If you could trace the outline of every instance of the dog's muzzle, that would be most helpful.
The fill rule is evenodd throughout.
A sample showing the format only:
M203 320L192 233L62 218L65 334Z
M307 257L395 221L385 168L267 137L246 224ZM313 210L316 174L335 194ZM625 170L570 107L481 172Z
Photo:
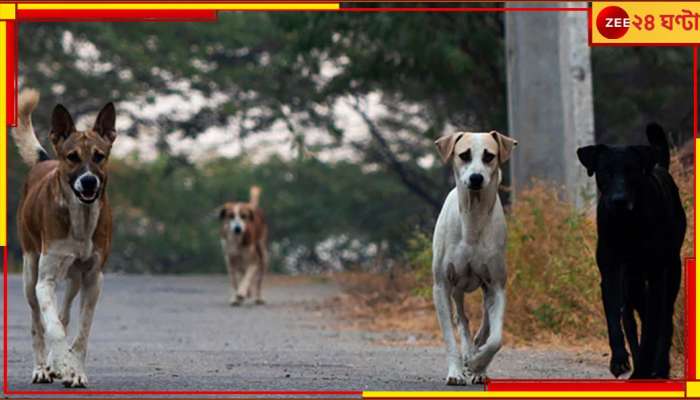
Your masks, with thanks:
M243 227L238 223L234 221L231 221L229 228L232 233L236 235L240 235L243 231Z
M471 190L480 190L483 186L484 179L483 175L479 174L473 174L469 176L468 188Z
M627 197L623 195L612 195L609 201L613 208L618 210L625 211L632 211L634 208L634 202Z
M98 177L91 173L86 173L77 178L73 186L73 189L76 195L81 202L86 204L90 204L98 198L100 187L100 181Z

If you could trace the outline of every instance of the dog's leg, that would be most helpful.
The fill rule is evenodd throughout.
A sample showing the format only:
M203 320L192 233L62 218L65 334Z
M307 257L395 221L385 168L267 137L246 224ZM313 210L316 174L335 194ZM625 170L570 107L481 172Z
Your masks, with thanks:
M468 317L465 312L464 307L464 292L455 288L452 291L452 297L455 307L455 314L457 318L457 325L461 346L461 351L463 359L463 365L466 367L474 352L474 346L472 341Z
M64 278L67 270L73 263L74 257L70 255L49 252L40 256L39 261L36 294L41 313L41 317L45 330L45 336L49 346L48 363L50 374L56 378L65 378L75 374L78 361L67 345L65 328L61 322L58 313L55 289L57 280Z
M658 319L655 321L658 326L658 336L656 341L654 341L654 356L651 368L651 377L657 379L667 379L670 374L670 364L669 353L671 348L673 333L673 319L675 302L680 285L681 276L681 267L680 258L663 264L662 277L656 280L658 285L656 292L659 298L663 299L659 312ZM655 293L651 291L652 286L650 283L650 292Z
M76 270L74 271L69 271L68 283L64 297L63 304L60 315L60 319L67 333L70 320L70 315L72 303L79 291L81 283L81 276L80 271Z
M486 370L491 361L502 345L502 334L503 320L505 308L505 289L499 286L484 287L484 295L487 299L488 310L488 316L490 323L490 331L487 339L484 345L480 347L470 361L468 367L468 372L473 384L483 383L486 377Z
M31 253L25 253L23 256L23 279L24 293L30 307L32 316L32 323L31 327L32 343L34 355L34 367L32 375L32 383L51 383L53 380L50 374L46 361L46 353L44 337L44 328L41 319L40 309L36 293L36 288L38 272L38 255Z
M251 286L257 270L260 268L255 262L250 262L246 267L244 275L238 288L237 297L241 302L245 297L249 297L250 293Z
M474 343L477 348L485 344L489 334L490 328L487 299L484 295L482 303L482 318L480 326L474 340Z
M663 316L665 305L665 287L667 280L662 276L651 276L648 282L648 289L646 305L647 313L647 317L645 322L642 326L642 330L640 348L640 365L639 369L634 371L630 378L633 379L647 379L654 378L653 374L658 366L655 364L659 347L659 343L661 338L662 326L665 322Z
M236 305L237 301L236 294L238 286L238 273L234 261L231 256L225 254L225 258L231 286L231 295L229 301L231 305Z
M463 372L462 360L457 347L452 325L450 294L451 288L448 288L446 284L436 282L433 286L433 292L434 302L447 351L448 373L446 380L446 385L466 385L466 379Z
M629 301L625 306L623 312L622 319L625 336L629 345L629 349L632 356L632 365L635 370L639 367L639 343L637 326L634 314L634 310L632 305Z
M257 248L259 260L260 264L255 277L255 303L260 305L265 303L262 297L262 283L263 277L267 269L268 259L268 255L266 250L264 244L259 244Z
M679 257L675 257L675 259L669 263L669 281L667 284L666 300L663 320L665 324L663 325L662 338L657 354L657 360L655 364L657 367L654 372L655 378L668 378L670 375L670 362L669 355L672 343L674 327L675 304L681 283L682 265L681 261Z
M639 336L638 329L634 313L635 309L639 312L640 320L643 314L644 288L643 283L638 274L633 273L627 275L625 286L625 296L626 300L622 315L624 333L627 340L632 358L632 362L633 370L639 370L640 366L639 361Z
M621 324L623 301L622 268L608 265L600 260L598 262L601 272L601 287L603 302L607 325L609 340L609 344L611 351L610 371L616 377L628 372L631 370L629 360L629 356L625 348L624 335Z
M80 321L79 331L71 347L71 352L77 356L78 364L74 375L63 378L63 384L67 387L86 387L88 382L86 372L85 365L87 353L87 344L94 316L95 309L101 292L103 280L103 274L99 268L98 263L94 263L92 268L87 272L83 276L81 288Z

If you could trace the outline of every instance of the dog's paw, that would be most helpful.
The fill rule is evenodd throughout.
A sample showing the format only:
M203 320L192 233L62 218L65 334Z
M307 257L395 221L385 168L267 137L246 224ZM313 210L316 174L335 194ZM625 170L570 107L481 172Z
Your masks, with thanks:
M86 388L87 386L88 380L85 372L78 368L79 369L73 369L65 374L62 381L63 386L67 388Z
M610 364L610 370L614 377L617 378L624 374L629 373L631 369L628 356L624 354L624 357L620 356L621 357L612 357Z
M71 387L81 387L79 386L73 386L73 382L79 377L82 376L81 380L87 381L84 375L82 363L77 356L72 350L62 351L51 351L49 354L49 373L52 378L61 379L66 387L66 380L71 383Z
M463 386L467 384L466 378L463 372L451 368L446 378L446 385L454 385Z
M50 372L50 368L45 365L36 365L32 373L32 384L39 384L52 383L53 379Z
M244 297L239 295L233 295L230 299L229 301L230 305L235 307L238 306L242 305L243 301L244 301Z
M467 371L466 376L468 384L473 385L483 385L485 382L487 378L486 374L482 372L476 373L471 371Z
M52 379L61 379L64 373L68 367L66 360L68 352L66 351L53 350L49 352L48 359L48 370L50 375Z

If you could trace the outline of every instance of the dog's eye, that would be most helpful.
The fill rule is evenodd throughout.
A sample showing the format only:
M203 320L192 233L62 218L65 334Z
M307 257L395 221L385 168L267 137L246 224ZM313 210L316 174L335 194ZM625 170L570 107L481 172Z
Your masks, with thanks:
M471 153L470 149L460 154L459 153L459 157L462 161L466 162L470 162L471 160Z
M80 163L81 161L80 157L79 156L76 152L71 152L73 153L69 153L66 158L71 162L74 163Z
M486 151L484 151L483 158L482 158L484 163L490 163L495 157L495 155Z
M93 156L93 160L95 163L99 163L103 161L105 158L105 157L102 153L96 152L95 152Z
M243 220L247 219L247 218L246 214L243 214L239 217Z

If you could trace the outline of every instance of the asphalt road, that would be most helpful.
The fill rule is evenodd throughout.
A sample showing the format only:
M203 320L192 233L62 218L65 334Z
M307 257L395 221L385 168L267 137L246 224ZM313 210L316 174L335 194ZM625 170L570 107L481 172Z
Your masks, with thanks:
M90 340L87 368L90 390L437 390L481 390L481 387L446 387L443 382L446 369L444 353L442 347L420 347L410 344L410 333L392 332L391 336L406 335L405 346L381 345L381 334L343 329L331 313L318 308L322 302L338 293L336 285L318 280L271 277L265 284L266 305L233 308L227 304L228 292L226 276L133 276L107 275ZM604 355L583 356L571 350L561 351L508 348L507 344L497 355L489 370L491 378L609 378ZM29 310L22 293L20 275L11 275L8 282L8 381L10 390L66 390L59 384L30 385L32 366ZM74 333L78 307L74 304L74 312L70 333Z

